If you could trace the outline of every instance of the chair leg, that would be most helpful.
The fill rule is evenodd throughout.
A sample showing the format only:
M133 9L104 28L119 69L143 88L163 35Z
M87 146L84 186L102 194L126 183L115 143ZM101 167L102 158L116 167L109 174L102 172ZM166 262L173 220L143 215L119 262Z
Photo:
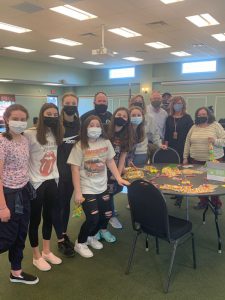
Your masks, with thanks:
M218 242L218 253L220 253L221 255L222 251L222 242L221 238L219 225L218 220L218 215L215 211L214 215L215 213L215 221L217 234Z
M208 210L209 206L207 205L203 213L203 224L207 223L206 222L205 220L206 218L206 213Z
M159 244L158 237L155 237L156 247L156 254L159 254Z
M177 247L178 243L178 241L175 241L173 244L173 249L170 262L170 266L169 267L167 279L165 285L165 290L164 288L165 293L167 293L169 289L170 282L172 271L174 261Z
M137 239L141 232L137 232L137 233L134 238L132 245L132 247L128 261L127 267L125 273L127 275L129 274L133 258L136 245Z
M194 235L191 231L192 246L193 260L193 268L196 269L196 259L195 244Z

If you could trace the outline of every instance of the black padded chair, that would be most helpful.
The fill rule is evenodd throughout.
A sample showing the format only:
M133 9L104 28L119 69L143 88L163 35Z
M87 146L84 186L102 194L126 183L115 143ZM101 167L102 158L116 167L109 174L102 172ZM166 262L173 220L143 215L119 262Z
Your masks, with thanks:
M169 289L170 282L173 265L176 252L177 246L190 238L192 239L193 267L195 270L196 266L196 259L195 252L194 235L192 232L192 223L189 221L174 217L168 215L166 201L162 193L152 184L143 180L136 180L128 188L128 201L130 206L130 210L133 229L136 231L131 250L125 274L129 274L134 254L138 236L142 233L155 237L156 241L156 252L159 253L159 245L158 240L159 238L164 240L171 244L173 248L169 268L164 290L167 293Z
M170 147L169 147L165 150L164 150L160 148L155 152L152 158L152 163L171 163L180 164L180 157L177 151L174 149Z

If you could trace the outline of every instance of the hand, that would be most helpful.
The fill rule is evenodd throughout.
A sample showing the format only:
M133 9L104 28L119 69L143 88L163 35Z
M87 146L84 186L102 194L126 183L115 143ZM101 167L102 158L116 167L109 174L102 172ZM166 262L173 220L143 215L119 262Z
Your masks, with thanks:
M168 146L164 144L163 144L159 147L163 150L167 150Z
M188 160L187 159L183 159L183 165L187 165L188 164Z
M80 204L85 201L85 199L81 193L75 193L75 203L79 205Z
M208 140L208 142L213 144L214 146L215 142L215 139L213 137L209 137Z
M118 184L121 186L129 186L130 185L130 181L129 183L128 181L123 179L120 177L121 178L117 179Z
M10 210L9 210L7 206L5 208L0 210L0 220L3 222L8 222L10 220L11 216Z

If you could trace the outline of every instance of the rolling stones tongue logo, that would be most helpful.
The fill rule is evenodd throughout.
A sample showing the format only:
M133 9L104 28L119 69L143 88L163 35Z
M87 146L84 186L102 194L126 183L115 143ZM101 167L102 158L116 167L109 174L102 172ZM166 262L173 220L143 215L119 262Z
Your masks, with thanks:
M41 160L40 159L41 164L40 168L40 172L42 176L46 176L50 175L53 170L54 162L56 161L56 157L53 151L49 151L51 152L47 152Z

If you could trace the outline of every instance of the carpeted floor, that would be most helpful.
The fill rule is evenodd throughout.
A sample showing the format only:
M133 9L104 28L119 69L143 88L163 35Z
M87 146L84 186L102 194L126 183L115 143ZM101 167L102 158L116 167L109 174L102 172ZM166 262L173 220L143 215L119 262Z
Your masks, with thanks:
M144 235L138 242L133 266L130 275L124 275L133 236L129 212L126 208L127 201L126 194L122 194L116 197L116 205L119 212L119 217L124 226L124 230L112 230L119 240L114 244L104 244L104 249L94 252L94 257L87 260L77 255L73 258L64 258L61 266L53 266L51 271L45 273L37 270L32 264L31 250L28 242L24 253L25 255L23 266L25 271L38 275L40 279L39 285L31 286L9 283L9 265L6 253L0 256L0 300L27 300L90 299L104 299L108 300L115 299L196 299L201 300L210 299L225 299L225 248L222 254L217 254L217 244L215 224L212 213L208 211L206 224L202 225L202 212L190 208L190 218L193 224L196 242L197 262L197 270L192 269L191 244L189 240L177 250L170 291L167 295L163 293L163 283L167 270L170 254L170 246L165 242L160 241L160 255L155 255L154 240L152 240L150 251L145 253ZM82 219L71 218L69 231L70 237L76 238ZM185 217L185 204L180 209L173 206L173 200L168 198L168 204L170 213L177 216ZM219 220L223 240L225 240L224 230L225 226L224 216L222 215ZM55 233L52 244L52 251L57 253ZM194 198L190 203L191 207L198 200Z

